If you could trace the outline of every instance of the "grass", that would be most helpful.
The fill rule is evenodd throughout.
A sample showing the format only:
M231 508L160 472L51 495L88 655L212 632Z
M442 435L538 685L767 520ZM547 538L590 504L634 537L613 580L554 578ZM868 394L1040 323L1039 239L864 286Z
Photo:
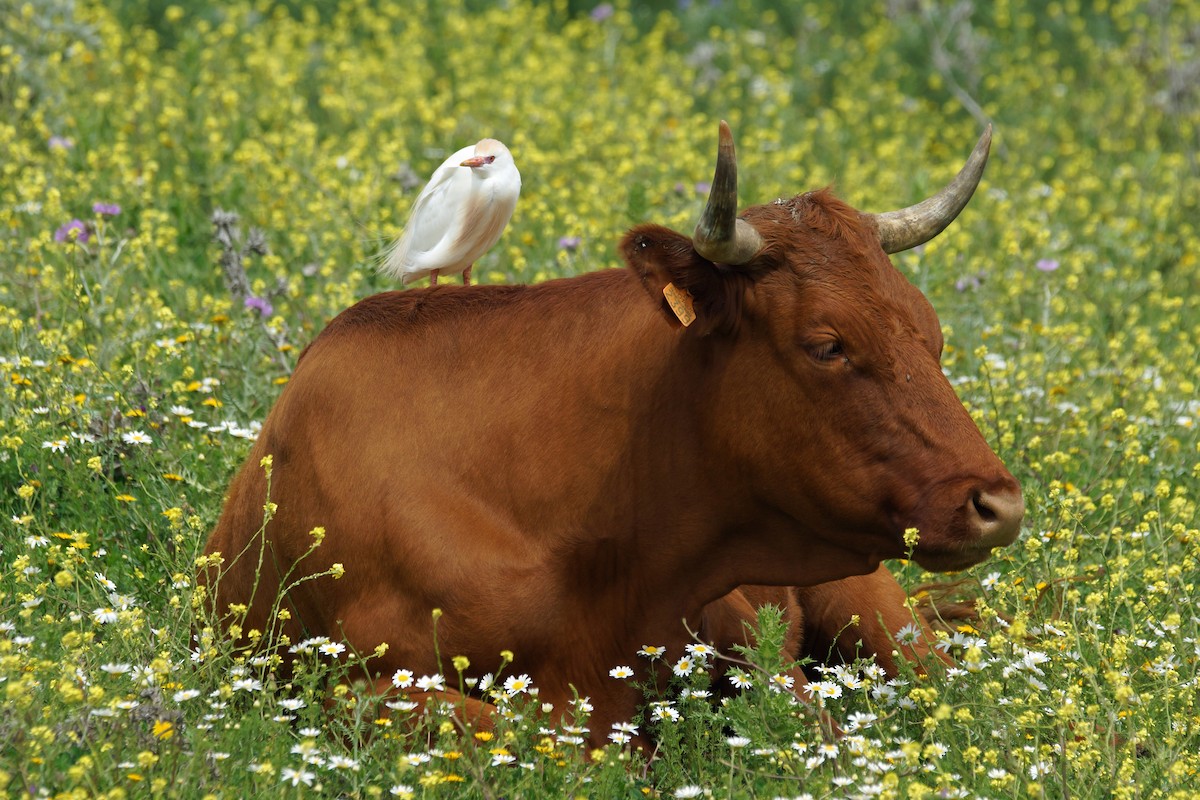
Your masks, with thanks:
M1156 2L875 3L777 5L753 0L586 8L570 3L346 2L318 14L298 4L238 3L201 11L178 5L42 0L8 5L0 18L0 359L0 795L11 797L264 796L561 797L1189 797L1200 782L1200 616L1196 610L1200 473L1200 249L1197 6ZM488 134L506 141L521 167L525 189L511 227L475 272L485 282L532 281L614 265L618 234L646 218L688 231L702 204L719 117L737 134L745 204L828 184L865 211L908 205L950 177L989 118L998 132L984 186L960 220L931 244L894 260L933 301L949 334L944 365L978 424L1024 486L1029 511L1022 541L960 577L981 619L944 640L960 666L887 684L866 665L825 675L820 702L850 733L835 742L764 677L780 670L777 625L753 657L753 686L725 708L707 702L711 670L696 668L644 716L661 743L652 762L614 745L588 755L576 730L549 730L529 692L506 692L511 715L493 736L463 736L444 719L417 730L380 721L349 693L327 702L322 686L343 668L313 643L298 679L283 687L257 664L190 660L194 563L225 487L303 346L336 311L386 286L371 266L444 154ZM256 305L235 302L221 265L237 251ZM214 210L240 216L229 247L213 241ZM914 587L932 578L905 564L901 580Z

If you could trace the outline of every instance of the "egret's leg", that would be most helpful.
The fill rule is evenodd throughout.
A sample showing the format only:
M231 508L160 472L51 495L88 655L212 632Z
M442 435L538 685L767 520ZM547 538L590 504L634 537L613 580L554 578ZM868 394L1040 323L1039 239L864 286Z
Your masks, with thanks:
M430 272L430 287L433 287L437 285L439 270L435 269Z
M465 269L462 274L462 282L464 286L470 285L470 277L471 271L473 264Z

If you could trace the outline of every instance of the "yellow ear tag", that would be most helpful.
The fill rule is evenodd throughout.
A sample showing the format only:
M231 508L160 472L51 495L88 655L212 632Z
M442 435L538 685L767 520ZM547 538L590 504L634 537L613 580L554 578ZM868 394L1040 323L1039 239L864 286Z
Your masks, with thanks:
M693 302L693 298L688 291L679 288L669 282L663 287L663 294L670 307L684 327L689 326L696 318Z

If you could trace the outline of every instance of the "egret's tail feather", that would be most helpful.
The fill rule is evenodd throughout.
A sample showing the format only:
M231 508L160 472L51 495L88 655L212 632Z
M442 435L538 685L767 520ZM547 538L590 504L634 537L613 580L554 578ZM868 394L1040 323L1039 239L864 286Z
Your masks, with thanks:
M388 249L377 266L377 271L394 279L399 279L402 283L407 283L409 276L406 271L408 256L410 235L406 230Z

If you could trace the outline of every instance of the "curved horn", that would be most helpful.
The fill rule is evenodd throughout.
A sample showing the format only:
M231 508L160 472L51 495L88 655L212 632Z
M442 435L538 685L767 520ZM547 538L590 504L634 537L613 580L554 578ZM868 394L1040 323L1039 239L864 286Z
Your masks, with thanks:
M981 136L966 163L954 179L937 194L909 207L900 210L868 215L875 223L882 248L887 253L892 254L912 248L931 240L949 225L966 205L978 185L988 158L992 132L990 123Z
M737 218L737 177L736 158L731 130L723 119L719 127L719 141L717 162L710 194L702 217L695 230L693 241L696 252L709 261L731 265L738 265L748 263L763 246L762 237L748 222Z

